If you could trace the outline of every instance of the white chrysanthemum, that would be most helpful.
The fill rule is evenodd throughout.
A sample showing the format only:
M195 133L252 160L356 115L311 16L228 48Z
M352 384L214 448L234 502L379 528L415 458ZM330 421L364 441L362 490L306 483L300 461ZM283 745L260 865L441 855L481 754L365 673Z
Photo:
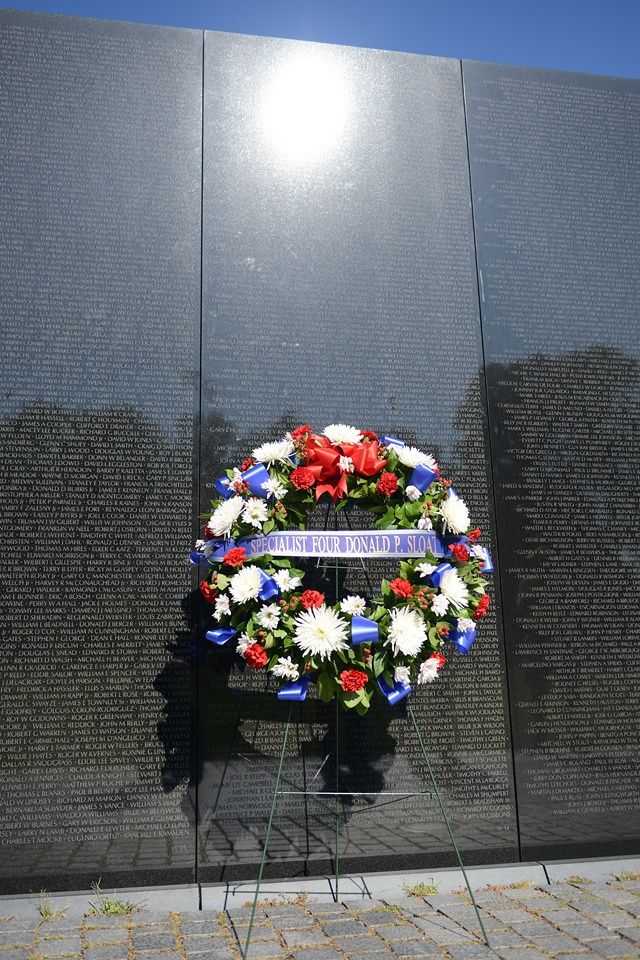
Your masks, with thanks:
M321 432L330 442L335 444L360 442L363 438L361 432L355 428L344 424L330 424Z
M232 577L229 584L229 591L234 602L240 604L242 604L257 598L261 587L261 579L259 567L253 566L246 566Z
M225 537L229 536L232 527L238 518L244 507L245 501L240 497L235 496L225 501L218 506L212 515L207 525L207 530L217 537Z
M277 662L271 670L271 672L274 676L294 681L300 678L299 669L296 664L292 661L291 657L280 657Z
M464 533L468 528L470 523L468 509L464 501L454 493L450 493L440 507L439 513L443 518L444 522L443 527L443 532L447 532L447 528L454 533Z
M433 530L433 525L431 519L428 517L421 517L417 524L417 528L420 529Z
M417 501L423 495L419 488L413 485L408 485L405 492L408 500L412 502Z
M410 672L408 667L404 666L399 666L395 668L394 675L394 681L403 683L404 684L410 684Z
M342 612L352 616L363 614L366 607L366 600L357 595L355 596L349 596L340 602L340 608Z
M253 644L255 640L249 637L247 633L242 633L239 638L237 643L236 650L237 654L243 655L247 648Z
M252 450L252 456L258 461L269 465L275 462L285 462L295 450L294 443L290 440L285 438L279 441L265 443L258 447Z
M408 607L394 608L391 612L391 622L386 643L391 645L395 656L399 653L409 656L415 656L420 650L427 637L425 625L419 614Z
M475 629L475 624L473 620L469 618L458 618L457 623L457 630L460 632L466 632Z
M418 684L423 684L427 682L431 683L436 679L440 668L439 662L434 658L430 658L421 664L417 679Z
M298 614L295 621L296 625L295 642L305 656L318 656L321 660L329 659L335 651L347 649L348 624L331 609L322 604L319 608L308 610Z
M301 580L297 575L292 575L289 570L285 569L274 572L273 577L282 593L290 592L301 585Z
M405 466L409 468L413 468L423 464L436 471L437 464L433 457L414 447L405 445L401 447L394 447L396 453L400 462Z
M216 598L213 615L215 619L220 620L223 616L227 616L231 614L229 598L225 595L221 595Z
M286 495L286 489L278 478L271 478L260 486L264 489L268 496L280 500Z
M280 620L280 608L275 604L271 604L269 605L263 605L257 615L257 619L261 626L267 629L274 629L277 627Z
M349 457L345 456L341 456L338 461L338 465L340 469L347 473L354 473L354 465L353 460Z
M450 603L457 609L466 606L469 595L466 585L454 569L445 572L440 583L440 593L447 598Z
M441 617L445 615L449 606L449 601L447 597L443 595L437 595L432 599L431 609L436 616Z
M415 568L415 572L418 572L421 578L428 577L437 568L433 564L426 562L422 562L417 564Z
M268 515L266 501L255 497L248 500L242 512L242 519L247 523L259 529L267 519Z
M200 549L204 547L205 542L203 539L199 539L195 541L195 549L199 551Z

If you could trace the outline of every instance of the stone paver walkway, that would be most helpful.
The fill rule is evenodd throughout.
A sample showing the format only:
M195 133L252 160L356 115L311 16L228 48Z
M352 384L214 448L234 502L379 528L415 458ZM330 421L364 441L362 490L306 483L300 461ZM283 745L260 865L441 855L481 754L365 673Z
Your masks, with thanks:
M543 887L489 888L476 894L491 948L485 947L477 918L466 892L419 897L411 895L394 903L362 899L326 903L301 896L294 902L262 902L257 909L248 960L346 960L418 960L483 960L488 957L503 960L582 960L588 958L618 958L622 960L640 960L640 880L605 883L565 882ZM57 957L84 960L241 960L251 911L249 906L217 914L212 912L135 912L126 916L85 916L82 920L0 917L0 960L52 960Z

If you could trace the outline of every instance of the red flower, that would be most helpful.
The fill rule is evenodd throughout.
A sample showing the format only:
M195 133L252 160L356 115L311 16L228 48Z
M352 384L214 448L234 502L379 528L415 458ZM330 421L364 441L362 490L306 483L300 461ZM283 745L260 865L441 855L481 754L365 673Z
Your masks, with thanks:
M428 658L427 662L432 661L434 662L436 666L438 671L443 667L446 661L444 656L440 653L434 653Z
M461 543L451 544L450 549L451 553L453 554L458 561L464 562L468 561L470 557L470 553L468 549L464 544Z
M484 594L481 598L475 611L473 614L473 619L476 620L480 619L485 616L489 605L490 601L489 595Z
M325 599L325 595L315 590L306 590L301 595L300 599L302 604L306 610L319 608L323 603Z
M389 496L397 492L398 486L398 478L394 473L388 472L384 472L381 476L376 486L376 492L385 496Z
M243 655L248 664L258 670L263 668L267 663L269 658L264 649L257 643L255 643L246 648Z
M238 567L242 565L246 559L246 549L243 547L233 547L223 556L223 563L227 566L234 567Z
M368 439L372 441L378 441L378 436L374 432L367 430L361 430L360 432L363 438L364 439Z
M202 580L199 585L200 591L205 600L210 603L215 603L216 598L219 592L213 588L210 583L206 580Z
M470 541L474 543L480 538L481 533L480 528L476 528L467 535Z
M395 578L389 585L391 590L399 596L406 598L413 596L413 588L407 580L399 578Z
M291 473L290 478L295 487L302 490L306 490L313 486L315 482L314 474L307 467L298 467Z
M310 425L302 425L297 428L291 432L291 437L294 442L300 440L305 439L307 434L311 433L311 429Z
M347 670L340 672L340 679L342 687L345 692L356 692L365 687L365 686L369 679L367 674L358 670Z
M247 470L257 462L253 457L248 457L241 465L240 470L243 472Z

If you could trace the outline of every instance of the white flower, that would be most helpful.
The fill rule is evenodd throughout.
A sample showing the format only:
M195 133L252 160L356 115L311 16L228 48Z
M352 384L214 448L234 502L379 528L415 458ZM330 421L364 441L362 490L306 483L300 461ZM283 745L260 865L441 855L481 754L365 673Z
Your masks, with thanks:
M439 512L444 521L443 530L446 534L447 528L454 533L462 533L468 529L469 525L469 516L468 509L464 501L454 493L450 493L441 506Z
M254 566L246 566L232 577L229 584L229 591L235 603L241 604L257 598L261 587L261 579L259 567Z
M204 548L205 541L202 539L198 539L195 543L195 549L199 551L200 551L203 546Z
M445 596L454 607L458 609L466 605L469 595L466 585L454 569L445 572L440 583L440 593Z
M255 641L251 638L246 633L242 633L239 638L236 648L236 652L241 655L243 655L247 648L252 645Z
M364 436L355 428L342 424L330 424L322 432L324 436L328 438L332 444L349 443L361 442Z
M301 584L301 580L298 576L292 575L288 569L281 569L274 573L273 577L282 593L289 592L295 589Z
M220 504L216 509L208 522L207 529L216 537L229 536L232 527L238 518L245 505L243 498L237 496L229 499Z
M433 530L433 525L431 519L428 517L423 517L418 520L417 528L420 529Z
M417 564L414 571L419 572L420 577L423 578L428 577L436 569L435 565L431 564L427 562L422 562Z
M221 595L216 598L213 615L215 619L220 620L222 617L231 614L229 598L225 595Z
M421 664L417 680L419 685L427 682L431 683L436 679L440 666L438 660L434 658L430 658Z
M233 467L233 476L230 481L228 481L229 485L239 482L243 482L242 472L239 468Z
M475 629L475 624L473 620L469 618L459 618L457 621L457 630L460 632L466 632Z
M279 441L266 443L252 450L252 455L256 460L270 465L274 462L285 462L294 451L294 443L290 440L285 438Z
M353 461L350 457L344 456L340 456L338 464L340 469L347 473L354 473L354 466Z
M433 470L437 469L437 464L433 457L425 453L414 447L405 445L401 447L394 447L396 453L400 462L405 466L413 469L419 465L424 464Z
M443 595L436 595L433 599L431 608L434 614L439 617L444 616L448 610L449 602L448 598Z
M406 489L406 495L409 501L416 501L423 495L419 488L413 485L409 485Z
M296 681L300 677L299 670L296 664L292 661L291 657L280 657L276 665L271 669L271 673L276 677L283 678Z
M362 615L366 607L366 601L363 597L357 596L349 596L340 602L340 608L343 613L353 616L356 615Z
M295 642L305 656L319 656L320 660L329 659L335 651L347 649L348 624L331 609L322 604L319 608L307 610L297 615L296 620L296 632L294 636Z
M260 486L264 489L269 497L273 497L280 501L286 494L286 489L278 478L271 478Z
M242 518L245 522L250 524L259 529L267 519L267 506L265 501L259 498L253 497L247 501L242 513Z
M395 608L391 611L391 622L386 643L391 644L394 656L399 653L409 656L415 656L420 650L427 637L424 622L417 612L407 607Z
M280 608L275 604L271 604L269 605L263 605L258 613L257 618L261 626L267 629L275 629L278 625L280 618Z
M408 667L404 666L399 666L395 668L394 675L394 679L396 682L400 682L404 684L410 684L410 672Z

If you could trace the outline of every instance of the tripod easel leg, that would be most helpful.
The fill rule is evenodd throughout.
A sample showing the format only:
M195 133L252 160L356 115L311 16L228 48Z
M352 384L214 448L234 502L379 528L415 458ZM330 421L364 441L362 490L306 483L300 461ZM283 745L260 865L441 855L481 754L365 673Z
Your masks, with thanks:
M451 840L469 893L481 928L485 943L489 947L490 945L478 907L461 858L441 796L439 792L431 766L411 705L407 703L407 708L412 721L431 780L446 826Z

